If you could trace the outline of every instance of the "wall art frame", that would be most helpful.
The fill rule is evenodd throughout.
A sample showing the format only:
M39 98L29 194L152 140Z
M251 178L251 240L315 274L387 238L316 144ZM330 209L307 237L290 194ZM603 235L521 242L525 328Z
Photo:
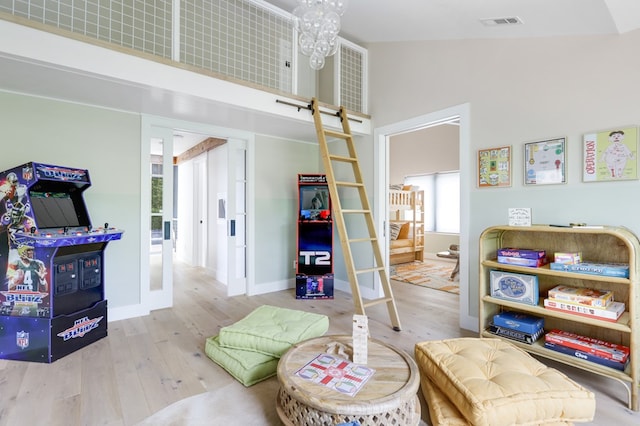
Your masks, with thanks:
M524 143L524 185L530 185L563 184L567 182L566 167L566 136L556 138L533 142Z
M512 174L512 146L502 146L498 147L478 150L478 188L499 187L510 187Z
M621 181L626 180L638 180L638 153L639 149L638 126L625 126L602 131L586 133L583 136L583 182Z

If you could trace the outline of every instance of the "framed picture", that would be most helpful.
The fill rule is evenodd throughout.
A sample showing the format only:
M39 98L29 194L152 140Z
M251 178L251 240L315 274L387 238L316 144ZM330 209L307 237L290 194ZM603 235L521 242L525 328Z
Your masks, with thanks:
M489 187L507 187L511 186L511 146L500 147L480 150L478 152L478 185L480 188Z
M525 185L566 184L566 138L563 137L536 142L525 143L524 158L524 168L525 172L524 181Z
M609 130L584 134L583 139L583 182L589 182L632 180L638 179L638 127L622 127Z

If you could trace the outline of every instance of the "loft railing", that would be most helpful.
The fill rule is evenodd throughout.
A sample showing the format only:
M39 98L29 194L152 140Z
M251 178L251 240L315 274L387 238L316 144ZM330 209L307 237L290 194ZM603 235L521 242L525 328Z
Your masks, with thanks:
M325 102L344 106L351 111L366 113L367 53L365 49L343 39L333 60L318 73L308 68L306 56L299 59L295 32L290 14L260 0L37 0L0 0L0 17L16 16L37 24L44 29L51 27L114 45L188 65L192 67L277 91L308 97L317 97ZM331 73L330 78L319 78L319 73ZM321 87L322 81L330 81L330 87Z

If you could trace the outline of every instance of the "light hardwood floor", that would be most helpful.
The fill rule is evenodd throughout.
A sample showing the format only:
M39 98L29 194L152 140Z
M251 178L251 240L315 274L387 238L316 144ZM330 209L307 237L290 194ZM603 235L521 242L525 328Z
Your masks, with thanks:
M241 296L228 298L224 287L202 273L199 269L176 263L174 308L156 311L145 317L109 323L108 337L50 364L31 363L0 360L0 426L10 425L53 426L133 425L176 401L220 387L234 379L204 355L205 338L217 334L220 328L239 320L259 305L266 304L321 313L330 316L330 334L351 334L353 303L349 294L337 291L333 300L296 300L293 290L251 297ZM407 284L392 283L403 328L402 332L393 332L385 305L380 305L367 309L372 337L393 345L412 355L415 343L420 341L476 335L458 327L458 296ZM640 424L640 415L626 408L626 391L620 383L559 364L552 364L597 394L597 413L594 425L627 425ZM423 420L429 423L427 409L423 402Z

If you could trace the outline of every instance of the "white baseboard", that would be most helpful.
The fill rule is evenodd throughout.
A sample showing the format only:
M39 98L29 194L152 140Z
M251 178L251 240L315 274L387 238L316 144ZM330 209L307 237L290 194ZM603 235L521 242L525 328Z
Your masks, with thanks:
M108 306L108 311L107 315L108 319L108 322L110 322L133 318L149 315L150 311L149 309L140 304L135 305L131 305L122 307L110 308Z

